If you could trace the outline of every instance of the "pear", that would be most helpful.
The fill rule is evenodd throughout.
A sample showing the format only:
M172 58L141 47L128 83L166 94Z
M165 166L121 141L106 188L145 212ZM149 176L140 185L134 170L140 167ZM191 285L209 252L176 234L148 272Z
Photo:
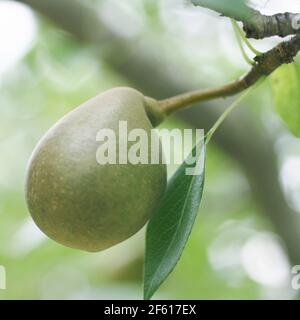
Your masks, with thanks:
M129 238L143 227L153 214L166 188L166 165L161 162L157 164L130 164L99 164L96 156L99 143L96 138L100 129L108 128L116 132L117 138L116 143L124 142L125 137L119 134L119 121L127 121L128 131L135 129L142 129L150 136L151 129L163 119L164 115L155 99L143 96L140 92L130 88L113 88L87 101L66 115L53 126L42 138L34 150L29 162L26 179L26 201L33 220L44 233L57 242L66 246L92 252L100 251L115 245ZM163 157L161 146L158 152L159 160ZM148 147L150 155L150 142ZM132 142L127 145L130 148Z

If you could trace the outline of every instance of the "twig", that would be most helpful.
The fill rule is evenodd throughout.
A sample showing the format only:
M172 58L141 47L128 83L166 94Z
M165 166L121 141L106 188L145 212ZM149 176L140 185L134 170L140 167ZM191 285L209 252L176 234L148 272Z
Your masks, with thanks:
M242 55L246 63L247 63L252 66L254 63L252 59L248 56L244 47L243 44L240 32L239 33L239 28L235 20L231 19L232 25L233 26L233 30L235 34L238 44L239 47Z
M240 79L221 87L205 90L197 90L179 95L160 101L160 105L165 111L167 115L177 110L196 102L200 102L218 98L231 96L237 94L250 87L263 77L270 74L283 64L291 63L300 50L300 35L296 35L290 40L279 44L274 48L263 54L255 57L255 63L249 72Z
M251 52L258 56L262 54L262 52L256 49L250 42L246 37L245 33L242 30L239 26L237 22L235 20L231 19L232 23L239 34L240 36L243 40L245 44Z
M261 14L259 11L255 10L244 4L244 0L229 0L225 1L213 0L191 0L194 5L207 8L217 12L224 16L231 18L237 21L243 22L243 27L246 34L247 38L261 39L273 36L285 37L289 35L300 34L300 13L281 13L269 16Z

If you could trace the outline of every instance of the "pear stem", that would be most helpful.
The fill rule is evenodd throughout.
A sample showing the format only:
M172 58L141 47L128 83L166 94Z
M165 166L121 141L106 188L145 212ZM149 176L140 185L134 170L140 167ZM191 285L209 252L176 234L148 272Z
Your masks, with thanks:
M230 96L237 94L244 90L248 88L248 86L244 79L239 80L220 87L211 89L203 90L198 90L189 92L172 97L164 100L160 100L159 103L160 107L164 110L164 112L168 115L174 112L187 106L197 102L201 102L211 100L222 97L224 98Z

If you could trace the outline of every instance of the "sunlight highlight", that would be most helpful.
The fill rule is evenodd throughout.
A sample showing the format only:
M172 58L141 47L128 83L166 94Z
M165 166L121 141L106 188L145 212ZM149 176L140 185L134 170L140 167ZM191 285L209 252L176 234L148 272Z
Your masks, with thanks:
M24 5L11 1L0 1L0 41L1 45L0 56L0 82L6 72L13 66L29 51L32 46L37 33L37 28L34 16L31 10Z

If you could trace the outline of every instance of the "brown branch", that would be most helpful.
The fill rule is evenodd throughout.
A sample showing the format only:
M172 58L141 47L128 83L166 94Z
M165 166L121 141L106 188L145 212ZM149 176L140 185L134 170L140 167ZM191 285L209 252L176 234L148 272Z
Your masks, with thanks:
M263 15L258 11L252 9L253 13L249 19L244 21L244 25L243 28L248 38L261 39L274 36L285 37L289 35L300 34L300 14L292 13L280 13L273 15L269 16Z
M293 62L293 59L300 50L300 35L296 35L290 40L279 44L275 47L262 55L255 57L255 63L250 71L240 79L221 87L205 90L197 90L179 95L160 101L160 104L167 114L169 114L175 111L193 103L198 102L206 101L222 97L223 98L237 94L250 87L256 83L261 78L270 74L280 66L284 64Z
M268 16L260 13L260 12L249 7L244 4L244 0L229 0L225 1L215 0L191 0L194 5L207 8L217 12L224 16L231 18L237 21L243 22L243 27L247 37L250 38L261 39L273 36L285 37L289 35L300 34L300 13L280 13Z

